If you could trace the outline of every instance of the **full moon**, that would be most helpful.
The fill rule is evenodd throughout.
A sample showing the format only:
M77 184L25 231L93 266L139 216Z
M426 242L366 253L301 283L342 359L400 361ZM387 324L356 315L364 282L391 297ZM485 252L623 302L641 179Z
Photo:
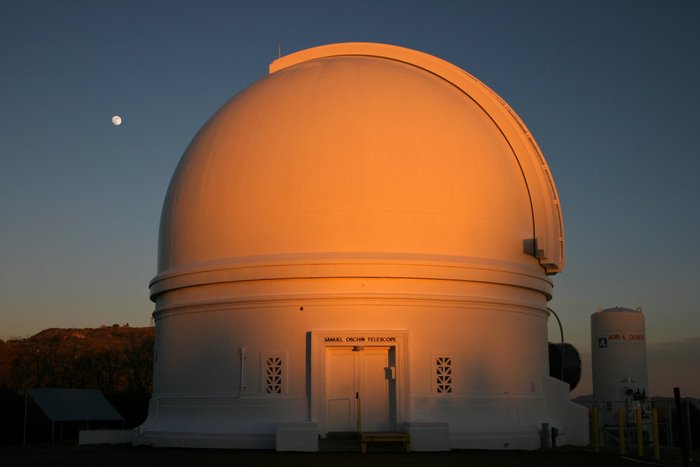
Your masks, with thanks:
M111 120L113 125L116 126L118 126L122 124L122 118L118 115L114 115Z

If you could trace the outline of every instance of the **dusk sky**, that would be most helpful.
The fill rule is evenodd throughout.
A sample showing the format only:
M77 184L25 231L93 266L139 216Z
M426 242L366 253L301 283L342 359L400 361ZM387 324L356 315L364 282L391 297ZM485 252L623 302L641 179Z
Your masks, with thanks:
M267 67L277 56L328 43L369 41L398 45L433 54L468 71L497 92L523 118L545 155L562 200L567 258L565 270L554 278L554 299L549 303L563 321L565 338L584 355L584 381L575 394L590 392L590 315L598 309L619 306L643 309L647 328L651 393L670 396L675 385L686 395L700 397L700 112L700 2L648 0L428 1L130 1L0 0L0 338L25 337L51 327L97 327L114 323L147 326L154 306L148 299L148 281L155 276L159 217L168 182L187 144L210 116L231 97L267 74ZM554 318L549 327L552 342L560 338ZM113 126L111 117L119 114L123 125Z

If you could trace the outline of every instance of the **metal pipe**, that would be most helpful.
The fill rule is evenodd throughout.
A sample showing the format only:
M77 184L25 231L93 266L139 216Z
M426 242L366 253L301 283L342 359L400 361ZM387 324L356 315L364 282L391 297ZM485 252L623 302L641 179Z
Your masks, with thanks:
M547 310L552 313L555 317L559 326L560 330L561 344L561 365L560 380L564 382L564 376L565 354L565 346L563 328L562 324L556 312L547 306Z
M246 387L244 383L244 362L247 356L247 350L245 346L244 346L239 349L240 359L240 378L239 395L242 395Z
M551 442L550 427L549 423L544 422L541 426L541 449L551 449Z
M637 457L643 457L644 453L643 438L642 422L642 418L641 407L637 405L635 412L636 431L637 441Z
M688 439L688 434L684 416L683 415L683 407L679 388L674 386L674 397L679 430L681 438L681 444L682 458L684 467L690 467L690 453Z
M625 421L624 412L621 407L618 411L618 435L619 455L625 455Z
M652 408L652 423L653 441L653 445L654 459L658 461L660 458L659 434L658 417L658 413L656 408Z

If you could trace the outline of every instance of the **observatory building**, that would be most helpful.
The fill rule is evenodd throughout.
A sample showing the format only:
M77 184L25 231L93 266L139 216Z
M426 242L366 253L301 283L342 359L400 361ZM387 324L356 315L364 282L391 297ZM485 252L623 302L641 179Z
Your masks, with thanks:
M156 327L154 389L147 420L139 428L139 443L166 446L316 450L319 439L335 432L407 432L414 450L539 448L542 423L558 428L559 444L587 444L587 410L569 401L568 384L549 377L547 325L552 286L551 278L564 264L563 230L557 192L545 161L530 133L510 107L489 88L456 66L424 53L383 44L347 43L312 48L280 58L270 65L270 74L233 97L200 129L175 169L164 203L160 225L158 275L149 283Z

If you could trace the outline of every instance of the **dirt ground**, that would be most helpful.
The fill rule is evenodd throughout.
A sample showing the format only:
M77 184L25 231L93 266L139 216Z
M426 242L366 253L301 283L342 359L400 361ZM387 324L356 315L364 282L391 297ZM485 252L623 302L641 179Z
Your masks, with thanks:
M410 466L449 467L456 466L580 467L639 466L654 464L650 459L639 460L621 457L612 453L598 454L586 450L561 448L545 451L492 451L470 450L436 453L375 451L364 454L357 452L334 452L300 453L241 450L188 449L136 447L125 445L101 445L83 446L63 444L59 445L38 445L0 448L0 467L37 467L41 466L62 467L105 467L210 466L245 467L318 466L346 467L361 466L393 467ZM669 458L662 465L681 465L677 459Z

